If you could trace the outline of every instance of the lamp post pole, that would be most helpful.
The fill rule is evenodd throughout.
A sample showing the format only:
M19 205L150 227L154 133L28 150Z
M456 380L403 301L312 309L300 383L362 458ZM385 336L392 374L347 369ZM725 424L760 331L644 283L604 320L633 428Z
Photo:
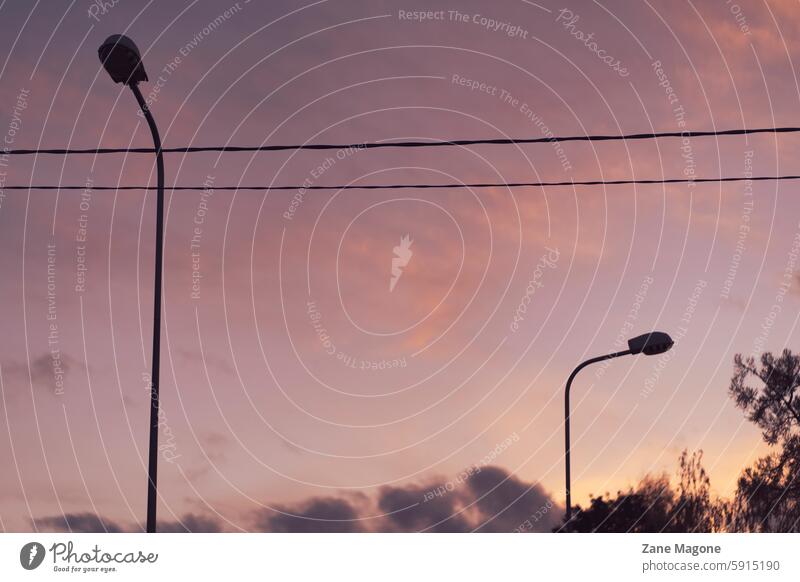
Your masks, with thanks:
M570 451L570 391L572 383L576 375L585 367L591 364L625 355L631 354L631 350L626 350L589 359L583 362L576 367L570 375L566 384L565 393L565 461L566 474L565 476L566 486L566 513L567 523L571 520L572 515L571 496L571 474Z
M150 418L148 472L147 517L146 532L151 533L156 532L157 481L159 419L160 401L159 391L160 369L160 344L163 256L164 204L164 162L159 133L154 119L137 85L131 83L130 88L134 95L150 128L156 152L157 176L156 226L153 328Z
M154 119L138 86L139 82L148 80L138 47L131 39L123 35L111 35L99 48L98 55L104 67L114 82L126 84L133 93L150 129L156 155L157 175L156 222L153 331L149 439L146 532L155 533L157 529L157 489L158 443L160 400L159 386L160 374L160 351L163 251L164 211L164 162L160 136Z

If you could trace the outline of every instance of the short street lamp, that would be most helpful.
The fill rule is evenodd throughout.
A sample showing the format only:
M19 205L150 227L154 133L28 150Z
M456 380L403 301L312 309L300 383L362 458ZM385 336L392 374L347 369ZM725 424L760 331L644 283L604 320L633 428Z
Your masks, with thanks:
M565 453L566 475L566 513L567 523L571 520L572 515L571 494L570 441L570 409L569 398L571 385L578 372L590 364L626 355L633 354L657 355L668 351L674 343L670 336L666 333L654 331L628 340L629 349L589 359L583 362L574 369L567 381L565 392Z

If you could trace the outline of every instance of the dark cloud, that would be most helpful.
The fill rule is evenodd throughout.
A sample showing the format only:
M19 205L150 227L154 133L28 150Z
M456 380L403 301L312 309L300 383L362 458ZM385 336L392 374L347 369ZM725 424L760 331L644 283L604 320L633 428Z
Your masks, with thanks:
M231 442L230 438L223 434L218 432L210 431L212 432L201 433L199 440L202 447L202 457L198 459L196 464L184 468L185 474L187 478L190 482L194 483L216 470L227 461L227 450L229 449Z
M281 507L260 512L256 520L256 529L260 531L279 532L320 532L327 533L364 531L358 520L359 516L357 509L348 500L341 498L327 497L329 498L313 498L295 508Z
M216 519L211 517L198 515L189 513L182 516L177 521L167 522L158 522L157 531L164 533L216 533L222 531L221 523Z
M213 367L221 371L233 375L236 371L229 361L224 358L218 357L210 353L203 353L194 350L178 348L173 351L176 356L188 364L195 367L202 364L205 367Z
M479 511L480 521L477 531L486 532L511 532L524 525L526 531L548 532L558 523L561 513L539 483L526 483L497 467L489 466L471 477L468 482L471 492L476 500L475 504Z
M462 532L471 530L470 524L459 511L463 508L463 495L454 489L448 493L446 483L434 483L428 486L385 487L379 492L378 507L385 514L383 531L407 531ZM443 492L435 496L434 491Z
M65 382L70 373L76 369L85 369L85 365L81 362L63 352L59 354L58 365L58 371L54 366L53 356L50 352L46 352L29 361L29 363L17 361L2 364L3 375L7 376L9 385L28 386L30 373L30 383L38 387L46 388L50 394L57 394L56 375L60 376L61 381Z
M423 484L381 488L374 497L355 503L340 497L314 498L295 507L280 507L277 512L264 512L256 524L260 531L289 532L373 531L382 532L513 532L517 530L536 532L548 532L558 523L562 511L538 483L525 483L499 467L487 466L468 475L462 472L462 479L438 480Z
M524 481L495 466L486 466L448 481L440 479L425 483L382 487L371 496L363 495L316 497L291 505L281 505L271 509L254 511L249 517L252 531L341 533L370 531L377 532L515 532L549 532L558 523L563 511L538 483ZM35 519L33 523L37 530L83 532L142 531L140 526L125 527L91 512ZM217 532L225 530L221 521L214 517L188 513L175 521L159 522L158 530L162 532Z
M47 353L41 355L30 362L30 371L33 384L51 385L55 393L53 359L51 355ZM71 368L70 358L63 354L60 358L62 368L66 374Z
M225 447L231 443L231 439L222 433L214 431L209 431L201 435L201 441L205 447Z
M83 513L68 513L61 516L57 516L38 518L32 520L34 528L39 531L82 533L118 533L124 530L118 523L90 512Z
M123 525L115 521L90 512L83 513L68 513L61 516L54 516L32 519L35 530L40 531L79 533L100 533L141 532L144 528L139 525ZM182 516L176 521L164 522L158 522L158 531L166 533L213 533L222 531L221 523L214 518L189 513Z

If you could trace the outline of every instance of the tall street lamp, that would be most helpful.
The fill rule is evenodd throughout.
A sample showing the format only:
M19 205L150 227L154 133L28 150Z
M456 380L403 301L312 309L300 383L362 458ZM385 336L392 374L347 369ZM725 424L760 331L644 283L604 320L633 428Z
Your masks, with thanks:
M154 119L138 87L139 82L148 80L141 59L139 50L133 41L124 35L112 35L105 40L98 50L100 60L114 82L126 84L133 93L150 128L156 152L157 176L156 243L155 254L154 301L151 390L148 471L148 486L146 532L151 533L156 532L157 478L159 396L160 350L163 240L164 202L164 164L159 133Z
M569 398L571 385L576 375L585 367L594 363L630 354L637 354L654 355L663 353L669 350L674 343L670 336L663 332L654 331L628 340L628 350L612 353L587 360L578 365L568 378L565 391L565 440L566 492L566 515L568 524L572 517L571 494L570 435L570 404Z

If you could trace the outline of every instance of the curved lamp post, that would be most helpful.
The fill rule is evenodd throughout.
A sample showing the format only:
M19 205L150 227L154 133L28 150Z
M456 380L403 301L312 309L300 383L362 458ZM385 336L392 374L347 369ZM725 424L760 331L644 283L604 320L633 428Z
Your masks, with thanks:
M646 355L654 355L664 353L672 347L674 342L669 335L663 332L654 331L628 340L628 350L626 350L592 358L583 362L576 367L568 378L565 391L565 445L566 485L566 513L567 523L572 518L571 494L570 449L570 409L569 398L571 385L576 375L585 367L591 364L625 355L642 353Z
M100 60L114 82L126 84L133 93L150 128L156 152L157 174L156 245L155 252L154 302L153 336L149 444L147 514L146 529L147 533L154 533L156 528L157 479L159 395L160 344L163 241L164 197L164 164L160 138L155 121L138 87L139 82L148 80L138 49L134 42L124 35L111 35L100 47L98 52Z

